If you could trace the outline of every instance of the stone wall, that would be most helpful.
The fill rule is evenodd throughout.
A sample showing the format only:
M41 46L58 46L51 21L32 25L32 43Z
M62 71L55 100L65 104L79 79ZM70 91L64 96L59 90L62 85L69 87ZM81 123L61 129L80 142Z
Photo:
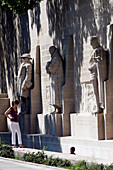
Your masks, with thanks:
M0 7L0 14L1 12L0 19L0 50L1 48L0 57L0 76L0 92L3 93L8 93L9 96L12 101L15 97L16 99L16 83L15 79L14 79L18 72L18 69L21 62L20 58L19 58L21 54L30 50L30 41L29 28L28 15L26 14L21 16L17 16L11 11L9 11L9 9L5 7Z
M55 44L60 50L63 56L63 51L62 47L64 42L63 39L68 36L73 35L73 43L74 49L73 47L74 63L74 95L75 107L73 111L78 113L83 112L90 112L90 110L94 109L95 105L91 107L89 103L95 102L92 91L92 86L90 83L90 78L88 68L89 64L88 63L92 49L90 43L90 37L94 35L98 36L102 45L106 47L107 36L106 32L108 24L112 23L113 18L112 17L112 5L113 7L112 1L93 1L95 0L89 1L85 1L79 0L81 1L55 1L49 2L45 1L40 4L40 26L39 41L41 52L41 72L42 88L43 110L44 114L48 113L53 110L48 106L49 95L48 90L49 92L49 77L46 73L45 67L48 60L50 60L50 56L48 50L49 46ZM70 60L70 55L69 58Z
M72 60L71 56L68 51L63 51L63 46L67 43L69 48L69 42L63 40L71 36L73 37L73 44L71 44L72 51L73 55L74 71L74 80L70 79L69 84L73 81L74 89L73 93L75 95L70 97L75 103L67 106L66 102L63 103L63 114L64 114L63 119L64 131L65 136L70 134L70 112L80 113L91 112L96 109L95 99L93 93L92 85L90 81L89 71L88 70L89 64L89 60L92 50L90 43L90 38L94 35L98 36L102 45L106 48L107 46L107 25L112 23L113 18L112 17L112 11L113 5L112 1L108 1L102 0L104 1L93 0L89 2L88 0L86 1L81 0L77 1L70 0L70 1L67 0L63 1L54 1L50 2L44 1L40 4L40 18L41 24L39 37L39 41L41 52L41 72L42 94L42 100L43 114L46 114L52 112L52 108L48 104L50 99L49 94L49 77L46 73L45 67L47 62L50 58L48 51L49 46L54 45L59 48L61 53L64 58L65 56L65 52L68 57L68 61ZM67 72L65 79L65 82L70 76ZM64 92L64 95L69 99L69 94ZM69 110L67 112L66 114L64 110ZM66 104L67 108L68 109L64 109ZM71 102L67 101L68 105ZM69 92L69 87L68 90Z
M46 64L50 59L50 55L48 50L51 45L54 45L59 48L61 55L66 59L65 68L65 85L63 88L63 94L67 100L67 104L63 102L63 123L64 129L67 129L63 132L66 136L70 134L70 113L81 113L90 112L95 109L95 99L94 97L88 69L89 64L89 60L92 49L90 43L90 37L94 35L98 36L102 45L106 48L107 46L107 25L113 23L113 4L112 0L93 0L89 1L77 0L64 0L60 1L60 0L48 2L47 0L43 0L37 8L35 8L31 11L29 10L27 14L20 16L15 15L7 9L2 9L0 40L0 48L2 51L0 58L4 54L4 61L0 62L3 63L3 73L7 76L0 76L0 81L2 78L3 85L0 85L1 92L6 92L7 90L11 99L15 96L16 86L14 78L17 73L20 63L19 56L25 52L31 50L31 54L34 59L34 88L31 93L31 106L32 120L31 125L34 133L38 130L32 125L36 124L36 115L41 113L43 115L50 114L55 109L49 105L50 97L50 83L49 76L46 72ZM2 89L5 84L7 84L7 88ZM40 55L38 51L37 53L37 48L40 49ZM70 43L70 36L72 39L72 43ZM71 93L67 92L67 90L70 89ZM65 50L64 46L68 47ZM65 86L69 87L67 89L66 90ZM72 93L74 95L69 95Z

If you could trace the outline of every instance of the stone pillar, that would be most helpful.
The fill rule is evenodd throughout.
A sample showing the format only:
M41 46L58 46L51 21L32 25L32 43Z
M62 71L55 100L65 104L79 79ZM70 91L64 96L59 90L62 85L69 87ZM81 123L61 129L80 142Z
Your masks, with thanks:
M1 95L0 93L0 132L6 132L7 130L7 120L4 114L7 109L8 109L10 102L10 101L7 94L2 93Z
M38 133L51 135L54 136L58 136L58 137L62 136L62 118L63 114L55 113L51 113L53 114L47 114L43 115L41 114L37 114L37 123Z
M24 127L25 125L24 130L25 128L25 134L29 134L31 131L31 121L30 123L31 118L31 114L25 114L24 118L25 122Z
M62 136L62 114L56 114L56 124L57 136L60 137Z
M113 114L108 113L106 114L105 115L105 139L113 139Z
M37 114L42 112L42 103L41 99L42 101L41 96L41 78L40 63L40 46L37 46L36 49L36 58L34 60L34 87L31 91L31 133L37 133Z
M74 107L75 109L74 104L74 64L73 47L73 36L69 37L68 36L65 40L64 38L63 46L64 44L63 54L64 52L63 56L65 57L65 64L66 62L65 69L65 85L63 87L63 136L69 136L70 134L70 113L73 112L74 112Z
M108 62L109 68L109 78L107 82L105 84L105 95L106 93L105 100L105 138L108 139L113 139L113 23L112 25L108 25L107 28L107 48L109 51L109 64Z

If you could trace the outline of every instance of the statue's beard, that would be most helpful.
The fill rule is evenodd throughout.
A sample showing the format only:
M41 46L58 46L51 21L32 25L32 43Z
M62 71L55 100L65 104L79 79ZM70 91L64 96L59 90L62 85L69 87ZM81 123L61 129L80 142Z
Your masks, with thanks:
M93 44L93 48L95 49L96 48L100 45L97 41L96 43Z

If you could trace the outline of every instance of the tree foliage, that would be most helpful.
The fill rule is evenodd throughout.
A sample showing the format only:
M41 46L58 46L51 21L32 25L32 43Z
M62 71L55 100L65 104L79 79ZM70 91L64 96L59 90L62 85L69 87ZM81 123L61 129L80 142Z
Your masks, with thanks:
M27 12L28 9L32 9L37 6L39 5L39 3L43 0L0 0L0 2L2 6L6 6L6 5L17 14L22 14L26 12Z

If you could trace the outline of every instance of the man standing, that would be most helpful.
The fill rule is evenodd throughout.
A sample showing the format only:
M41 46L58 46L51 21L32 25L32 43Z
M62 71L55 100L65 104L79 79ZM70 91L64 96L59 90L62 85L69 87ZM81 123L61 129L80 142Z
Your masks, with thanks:
M91 38L91 44L93 48L93 51L91 55L90 62L89 60L90 68L89 66L90 75L93 86L94 93L96 98L97 108L97 112L94 112L97 114L102 113L105 107L105 102L104 85L104 81L106 81L108 79L107 74L107 63L106 52L102 46L101 46L99 42L98 37L94 36L92 37Z
M49 51L51 55L51 61L47 62L46 69L47 73L50 74L51 94L51 101L50 105L54 106L56 111L56 108L60 114L62 107L62 86L64 83L64 72L63 61L62 57L59 52L57 48L55 46L51 46L49 49Z

